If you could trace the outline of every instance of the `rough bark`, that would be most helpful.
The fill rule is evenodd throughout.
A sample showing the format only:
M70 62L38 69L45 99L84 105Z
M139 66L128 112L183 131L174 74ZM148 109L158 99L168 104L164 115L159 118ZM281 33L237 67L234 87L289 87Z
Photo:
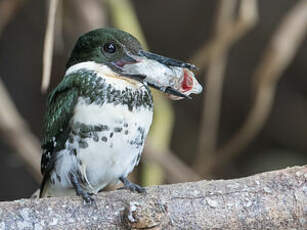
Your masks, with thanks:
M96 196L96 207L83 204L79 197L32 199L26 199L9 202L0 202L0 229L138 229L284 229L307 229L307 166L296 167L270 172L263 173L244 178L231 180L201 181L197 182L147 187L147 194L138 194L122 190L110 192L104 192Z

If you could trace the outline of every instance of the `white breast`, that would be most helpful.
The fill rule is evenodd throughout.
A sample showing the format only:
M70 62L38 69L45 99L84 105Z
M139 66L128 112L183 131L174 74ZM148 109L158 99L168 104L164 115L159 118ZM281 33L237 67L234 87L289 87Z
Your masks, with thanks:
M91 104L92 105L86 105L82 99L79 99L73 119L74 122L78 122L90 125L107 125L109 129L98 133L99 141L95 142L93 139L89 139L87 148L79 148L78 153L78 157L86 167L86 174L90 185L98 191L108 184L117 182L119 177L122 176L126 177L133 169L138 159L138 155L143 151L143 144L141 145L133 144L133 141L140 141L140 128L144 130L144 138L145 140L151 124L153 111L141 108L135 111L129 111L127 106L125 105L104 104L103 106Z

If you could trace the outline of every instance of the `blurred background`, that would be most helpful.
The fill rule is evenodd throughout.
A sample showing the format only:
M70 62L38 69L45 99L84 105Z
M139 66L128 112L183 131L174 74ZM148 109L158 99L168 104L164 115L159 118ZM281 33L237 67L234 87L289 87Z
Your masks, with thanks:
M133 0L45 0L0 0L0 200L10 200L28 197L38 188L40 181L39 167L40 159L39 141L42 135L42 124L47 93L56 86L63 77L66 62L77 38L83 33L98 27L114 26L130 32L140 39L147 48L162 55L187 61L197 65L200 69L197 75L205 90L201 95L194 95L192 100L170 101L155 91L155 118L144 152L142 162L132 174L132 180L143 185L175 183L205 179L223 179L236 178L270 170L296 165L303 165L307 163L307 17L307 1L280 0L276 1L256 0L222 0L216 1L192 0L157 0L153 1ZM43 67L43 61L45 68L45 89L48 84L48 64L52 60L50 85L46 93L41 90Z

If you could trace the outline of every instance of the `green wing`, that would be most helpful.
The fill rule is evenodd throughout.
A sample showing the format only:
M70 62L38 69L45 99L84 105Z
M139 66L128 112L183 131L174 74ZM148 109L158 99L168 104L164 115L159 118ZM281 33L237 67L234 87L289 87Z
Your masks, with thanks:
M56 158L55 153L65 147L65 143L68 137L70 131L69 126L69 122L73 115L74 108L76 104L78 99L79 93L78 87L74 84L74 79L76 78L76 74L72 74L65 77L61 83L55 88L48 98L47 108L47 112L45 116L44 125L44 133L42 145L43 153L41 163L41 171L43 175L50 171L53 168L55 159Z

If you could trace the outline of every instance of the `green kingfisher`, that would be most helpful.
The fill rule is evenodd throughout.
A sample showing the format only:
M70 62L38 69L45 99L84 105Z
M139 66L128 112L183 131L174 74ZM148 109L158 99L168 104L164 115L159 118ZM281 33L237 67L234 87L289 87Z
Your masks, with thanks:
M153 100L149 87L153 87L165 93L172 99L178 99L189 98L191 93L200 93L203 89L196 79L193 72L196 68L194 65L143 50L137 39L128 33L114 28L104 28L90 31L79 38L70 56L64 78L54 90L49 94L45 119L42 146L43 153L41 161L41 171L43 175L43 179L40 190L40 197L59 196L76 194L82 197L84 201L90 203L94 201L92 196L108 185L123 182L124 188L138 192L145 192L144 188L129 181L127 176L139 162L144 145L145 140L152 122L153 112Z

